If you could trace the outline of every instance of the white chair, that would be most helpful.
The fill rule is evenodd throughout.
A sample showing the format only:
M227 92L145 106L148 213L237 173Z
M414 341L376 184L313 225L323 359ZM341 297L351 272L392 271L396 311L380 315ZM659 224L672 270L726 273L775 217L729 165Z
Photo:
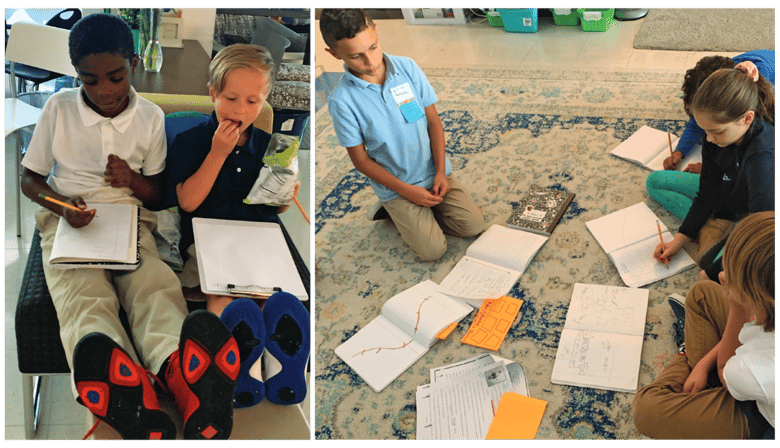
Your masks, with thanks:
M78 76L70 61L68 44L69 30L43 25L21 22L17 22L12 26L6 47L5 56L6 60L10 61L10 78L11 98L6 98L4 106L4 123L6 140L11 134L18 133L14 137L16 142L15 155L16 176L15 180L16 190L16 214L17 236L21 236L21 212L20 207L21 201L20 180L21 139L18 131L36 124L40 116L41 110L22 101L18 97L15 75L15 64L19 63L74 77Z

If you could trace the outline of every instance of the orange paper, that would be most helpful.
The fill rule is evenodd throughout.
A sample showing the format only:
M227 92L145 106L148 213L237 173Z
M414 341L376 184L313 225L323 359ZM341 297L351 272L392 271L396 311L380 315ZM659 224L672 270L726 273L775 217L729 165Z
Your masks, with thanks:
M482 305L465 336L462 338L461 342L490 350L497 350L505 338L515 319L524 300L503 296L497 299L490 299L484 300Z
M457 326L457 322L453 322L453 323L444 329L436 335L436 338L442 340L446 339L446 338Z
M494 418L485 439L533 439L539 427L547 402L545 401L525 396L512 392L506 392L502 396Z

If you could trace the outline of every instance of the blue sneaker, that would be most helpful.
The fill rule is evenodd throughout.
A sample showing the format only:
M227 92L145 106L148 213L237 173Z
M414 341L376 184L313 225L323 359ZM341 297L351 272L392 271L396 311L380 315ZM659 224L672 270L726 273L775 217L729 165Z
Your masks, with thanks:
M246 298L238 298L230 303L221 314L220 319L231 332L236 340L239 349L241 366L238 376L233 404L234 408L244 408L256 405L264 399L266 386L261 379L250 375L250 370L259 359L263 353L266 341L266 328L262 310L253 300Z
M264 307L263 314L265 319L267 336L266 349L264 356L266 395L267 399L273 403L285 405L301 403L307 395L306 368L310 353L310 316L298 298L291 294L284 292L277 292L268 299Z
M685 354L685 337L684 333L685 329L685 298L673 292L668 298L668 300L676 319L673 324L674 336L674 341L678 348L678 354Z

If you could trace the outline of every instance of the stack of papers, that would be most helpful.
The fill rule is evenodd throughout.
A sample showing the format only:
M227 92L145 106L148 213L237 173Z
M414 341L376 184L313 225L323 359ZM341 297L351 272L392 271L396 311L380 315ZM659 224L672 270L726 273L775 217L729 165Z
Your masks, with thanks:
M504 393L513 392L523 395L529 395L524 369L518 363L488 354L484 354L455 364L431 369L431 383L417 388L417 439L441 440L450 439L485 439Z

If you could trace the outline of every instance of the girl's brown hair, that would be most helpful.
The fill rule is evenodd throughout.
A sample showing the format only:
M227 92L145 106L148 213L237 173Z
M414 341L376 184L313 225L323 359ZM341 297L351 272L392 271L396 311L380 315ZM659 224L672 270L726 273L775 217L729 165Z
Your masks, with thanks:
M774 125L774 88L760 73L757 82L750 78L744 70L735 69L720 69L711 74L701 85L694 96L690 109L693 112L704 112L711 115L712 120L722 124L729 123L735 121L751 110L768 123Z
M683 84L681 88L683 92L683 99L685 112L693 119L693 114L690 109L691 104L698 89L707 77L720 68L733 68L737 65L731 58L723 56L706 56L699 60L694 67L686 71Z
M740 295L742 303L747 304L757 312L757 318L763 318L763 327L766 332L774 331L774 240L775 215L774 211L766 211L751 214L740 221L730 235L725 246L723 256L723 265L726 278L726 288Z

